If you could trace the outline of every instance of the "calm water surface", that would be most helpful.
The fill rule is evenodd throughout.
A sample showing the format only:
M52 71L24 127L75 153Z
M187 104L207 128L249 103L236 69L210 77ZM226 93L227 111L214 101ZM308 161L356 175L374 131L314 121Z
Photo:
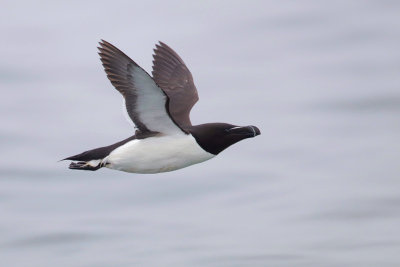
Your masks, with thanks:
M59 2L3 1L0 13L1 50L0 75L0 266L317 266L399 266L400 262L400 48L400 4L395 1L330 1L278 2L274 1L181 3L176 1L151 3L133 2ZM159 39L166 42L180 54L192 71L201 99L192 112L192 120L195 124L220 121L243 125L258 125L263 135L235 145L213 160L175 172L155 175L136 175L102 169L96 172L69 171L59 159L88 149L113 143L132 134L132 127L122 114L122 99L107 80L96 53L96 45L100 38L113 42L146 69L151 70L151 50Z

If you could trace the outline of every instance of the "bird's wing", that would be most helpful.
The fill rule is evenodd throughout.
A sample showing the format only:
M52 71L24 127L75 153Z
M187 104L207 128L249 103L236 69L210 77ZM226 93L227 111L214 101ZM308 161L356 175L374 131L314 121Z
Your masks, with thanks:
M191 126L190 116L190 112L195 103L199 100L198 95L191 73L181 58L170 47L160 41L154 50L153 61L153 69L152 74L155 81L169 97L169 110L171 115L177 124L182 128L186 126Z
M102 63L108 78L112 84L123 96L128 114L138 129L137 135L157 132L167 134L183 133L183 130L175 123L173 118L171 118L168 105L169 99L162 89L155 83L151 76L120 50L103 39L98 48Z

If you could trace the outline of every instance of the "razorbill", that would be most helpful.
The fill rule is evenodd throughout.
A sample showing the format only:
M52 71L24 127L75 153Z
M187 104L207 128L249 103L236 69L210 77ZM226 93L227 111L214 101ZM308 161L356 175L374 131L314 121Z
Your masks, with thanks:
M98 48L101 61L108 78L116 89L123 95L128 115L135 125L136 130L134 135L124 140L111 145L90 150L64 159L74 161L69 164L69 169L88 170L97 170L103 167L133 173L155 173L172 171L205 161L212 158L228 147L244 139L254 137L260 134L260 130L254 126L240 126L224 123L209 123L192 126L189 115L193 106L198 100L198 95L191 73L181 58L166 44L159 42L154 50L152 77L136 63L116 47L102 39Z

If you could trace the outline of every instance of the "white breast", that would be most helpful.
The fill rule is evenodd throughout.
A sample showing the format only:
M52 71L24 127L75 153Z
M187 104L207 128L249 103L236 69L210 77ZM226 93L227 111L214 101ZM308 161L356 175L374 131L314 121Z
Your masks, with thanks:
M133 140L114 150L102 161L107 163L106 167L113 169L129 172L138 173L154 173L171 171L182 168L211 159L214 155L203 150L197 143L192 135L178 134L176 135L156 136L138 140Z

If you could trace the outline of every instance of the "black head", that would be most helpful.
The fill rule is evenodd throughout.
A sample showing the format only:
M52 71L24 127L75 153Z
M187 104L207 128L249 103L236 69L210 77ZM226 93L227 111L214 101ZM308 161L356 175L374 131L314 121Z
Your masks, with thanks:
M206 151L215 155L219 154L222 151L232 145L244 139L254 137L260 134L260 130L255 126L239 126L223 123L208 123L200 125L193 126L188 130L194 137L199 145Z

